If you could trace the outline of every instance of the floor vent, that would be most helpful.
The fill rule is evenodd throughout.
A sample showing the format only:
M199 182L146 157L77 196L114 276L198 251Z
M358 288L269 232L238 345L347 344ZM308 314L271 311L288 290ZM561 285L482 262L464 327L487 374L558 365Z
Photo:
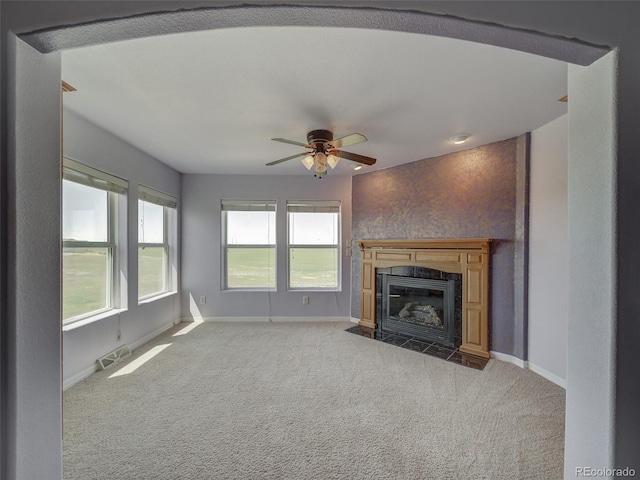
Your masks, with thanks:
M110 367L131 355L131 352L128 346L124 345L125 346L120 347L106 355L98 359L97 361L100 367L100 371Z

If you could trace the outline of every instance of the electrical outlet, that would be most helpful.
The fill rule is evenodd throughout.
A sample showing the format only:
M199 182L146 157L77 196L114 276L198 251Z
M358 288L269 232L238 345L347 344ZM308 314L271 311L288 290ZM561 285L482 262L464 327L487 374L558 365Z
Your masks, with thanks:
M309 296L303 296L303 304L309 304Z
M200 304L206 304L206 296L201 296L200 299Z

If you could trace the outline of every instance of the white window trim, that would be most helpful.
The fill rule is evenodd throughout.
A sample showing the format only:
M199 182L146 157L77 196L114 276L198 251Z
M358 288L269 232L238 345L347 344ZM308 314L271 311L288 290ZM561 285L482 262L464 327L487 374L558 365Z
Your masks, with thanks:
M108 269L106 283L107 287L106 296L106 307L62 320L63 329L79 322L83 324L90 323L109 316L120 311L120 284L118 272L119 262L118 233L117 229L118 221L118 194L126 192L128 185L128 181L85 165L67 156L63 156L63 170L62 179L107 192L107 202L108 240L104 242L92 242L73 240L62 240L62 248L107 248L110 268Z
M67 323L63 325L62 330L64 332L68 332L92 323L108 318L114 317L126 311L126 309L121 309L113 308L108 310L100 312L85 318L81 318L71 323Z
M147 298L139 301L139 305L141 305L151 303L157 300L170 297L178 294L178 292L173 290L169 290L169 291L150 297Z
M298 292L342 292L342 247L341 243L342 227L341 202L333 200L325 201L288 201L286 210L287 218L287 291ZM337 287L291 287L291 272L290 257L292 248L301 249L307 248L312 249L320 249L324 248L337 250ZM338 213L338 236L336 244L291 244L290 239L291 230L289 213L296 213L294 212L325 213Z
M175 292L173 287L174 283L172 276L171 262L172 256L172 248L170 240L171 236L171 228L170 224L171 218L169 211L170 208L175 210L177 207L177 199L172 196L143 185L138 185L138 201L154 204L163 207L163 243L151 242L138 242L136 251L139 252L139 248L163 248L164 253L163 258L164 267L163 278L163 290L142 296L138 295L138 304L150 303L150 302L164 298ZM138 289L139 287L139 266L138 264Z
M260 292L272 292L277 291L277 230L275 235L276 241L272 244L227 244L227 211L273 211L276 215L276 226L277 224L277 202L274 200L234 200L222 199L221 205L221 291ZM274 278L275 282L273 287L228 287L228 254L229 250L242 248L266 248L274 250L274 269L275 267Z

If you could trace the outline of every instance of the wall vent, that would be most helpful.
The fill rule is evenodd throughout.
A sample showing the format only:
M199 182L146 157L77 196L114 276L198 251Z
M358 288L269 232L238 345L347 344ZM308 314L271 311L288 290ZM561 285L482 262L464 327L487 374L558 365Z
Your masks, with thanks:
M131 352L128 346L124 345L111 352L104 356L98 359L97 362L99 364L100 370L104 370L112 366L126 358L130 356Z

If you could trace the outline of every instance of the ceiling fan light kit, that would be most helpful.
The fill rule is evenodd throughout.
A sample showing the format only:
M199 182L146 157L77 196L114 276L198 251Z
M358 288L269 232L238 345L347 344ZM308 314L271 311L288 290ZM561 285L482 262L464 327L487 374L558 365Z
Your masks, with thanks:
M314 155L315 173L314 177L321 178L327 173L327 158L325 154L321 152L319 152Z
M333 169L336 167L340 160L340 158L332 153L327 157L327 164Z
M311 170L311 169L314 165L314 156L312 155L308 155L301 159L302 164L308 169L306 170Z
M268 166L272 166L296 158L303 157L301 160L302 164L309 170L314 167L314 176L321 179L327 172L327 165L333 170L338 164L341 157L361 165L372 165L376 163L376 159L369 157L340 150L338 149L344 146L351 145L367 141L366 137L358 133L354 133L334 140L332 131L327 130L313 130L307 134L307 144L282 138L274 138L271 140L299 146L312 150L280 159L266 164Z

